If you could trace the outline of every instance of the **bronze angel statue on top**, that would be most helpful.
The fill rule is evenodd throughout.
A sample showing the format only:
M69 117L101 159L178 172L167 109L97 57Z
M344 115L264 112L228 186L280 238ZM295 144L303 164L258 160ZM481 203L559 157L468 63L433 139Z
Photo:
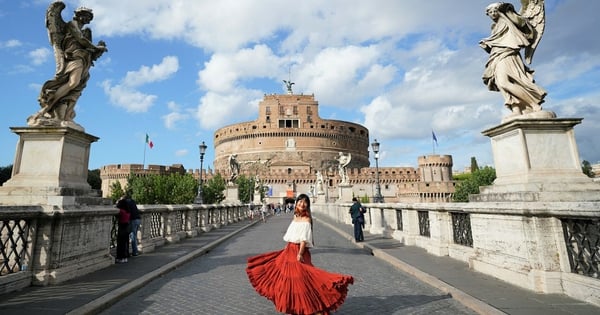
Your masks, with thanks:
M512 112L504 121L517 118L523 115L529 117L546 118L555 117L554 113L548 112L542 112L542 104L546 95L546 91L535 83L533 76L533 70L528 67L543 34L545 26L545 9L543 0L521 0L522 9L517 13L513 5L509 3L499 2L490 4L486 9L486 13L492 20L491 35L487 38L481 40L479 44L490 55L483 76L483 81L491 91L499 91L504 98L505 106ZM520 53L524 49L524 60Z
M38 100L42 109L28 118L28 125L33 126L47 125L52 126L69 126L83 129L73 122L75 115L74 108L77 101L86 85L89 78L89 70L93 63L107 50L106 45L103 41L99 41L97 45L92 44L92 33L90 29L84 26L90 23L93 18L92 9L81 7L75 10L72 21L66 23L62 18L61 13L66 5L61 1L56 1L50 4L46 12L46 27L48 31L49 39L54 51L56 63L56 72L53 78L45 82L41 89Z

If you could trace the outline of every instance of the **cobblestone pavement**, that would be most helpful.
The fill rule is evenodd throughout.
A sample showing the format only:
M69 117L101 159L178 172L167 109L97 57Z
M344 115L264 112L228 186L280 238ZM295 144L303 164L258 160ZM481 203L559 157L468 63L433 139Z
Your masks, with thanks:
M253 255L283 248L285 244L282 237L291 219L291 215L283 215L270 218L268 222L259 224L242 232L206 254L151 282L106 310L101 314L277 314L272 303L256 293L249 283L245 272L246 258ZM448 295L414 278L364 251L316 220L314 227L314 236L316 247L311 250L313 264L325 270L354 275L355 284L350 287L346 301L336 314L475 314Z

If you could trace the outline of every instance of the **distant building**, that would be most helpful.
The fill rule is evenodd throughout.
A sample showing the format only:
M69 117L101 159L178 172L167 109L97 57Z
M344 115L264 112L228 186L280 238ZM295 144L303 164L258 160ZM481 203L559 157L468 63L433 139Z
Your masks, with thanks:
M362 125L345 121L319 118L318 104L313 95L293 94L289 88L287 94L277 94L265 95L259 106L259 114L256 120L222 127L214 133L214 172L203 172L203 179L207 180L216 174L221 174L224 179L230 178L229 157L235 153L240 175L258 177L269 193L267 200L275 203L288 201L301 193L306 193L320 200L334 201L338 199L340 178L338 171L338 158L340 153L351 154L351 160L346 169L354 196L371 198L375 195L376 179L376 169L369 166L369 130ZM450 202L454 191L454 183L452 179L452 157L448 155L431 155L419 157L418 168L406 167L379 167L380 188L385 202ZM153 166L144 171L140 165L109 165L101 169L103 195L109 195L110 183L117 179L125 180L130 173L142 175L156 173L185 172L182 165L175 165L171 167ZM316 189L317 171L323 175L322 192ZM198 178L198 170L190 171Z

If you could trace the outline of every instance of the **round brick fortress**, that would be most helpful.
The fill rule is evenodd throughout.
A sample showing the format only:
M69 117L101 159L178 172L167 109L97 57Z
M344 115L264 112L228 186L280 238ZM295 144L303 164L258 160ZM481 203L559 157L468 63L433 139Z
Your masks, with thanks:
M229 173L229 157L234 154L240 166L240 173L251 175L264 173L260 170L274 166L290 166L290 170L296 166L303 166L313 172L326 170L337 166L340 152L351 154L351 161L347 168L361 168L369 166L369 130L361 125L344 121L321 119L318 114L318 104L313 95L283 94L265 95L259 106L259 118L254 121L238 123L218 129L214 134L215 157L214 164L215 170L225 173Z

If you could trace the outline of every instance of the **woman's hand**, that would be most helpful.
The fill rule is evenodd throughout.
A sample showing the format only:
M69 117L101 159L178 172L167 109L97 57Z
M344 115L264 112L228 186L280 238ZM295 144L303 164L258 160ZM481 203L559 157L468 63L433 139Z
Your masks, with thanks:
M301 254L298 254L297 257L297 261L301 262L305 261L304 260Z

